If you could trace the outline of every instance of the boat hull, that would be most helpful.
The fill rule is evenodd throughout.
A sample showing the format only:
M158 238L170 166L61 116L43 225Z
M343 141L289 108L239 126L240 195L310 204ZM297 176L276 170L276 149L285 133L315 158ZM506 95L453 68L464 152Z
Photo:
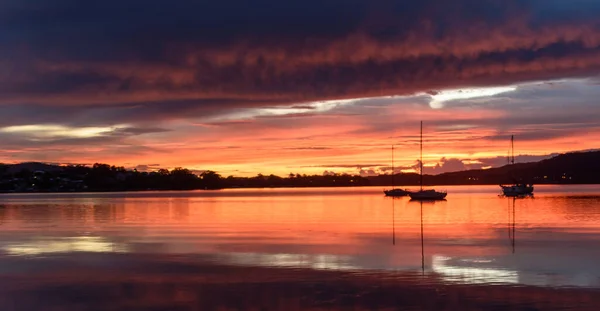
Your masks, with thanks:
M402 189L393 189L389 190L384 190L384 194L387 196L394 197L399 197L408 196L410 192L406 190Z
M505 186L501 185L500 188L501 186L502 191L505 196L520 196L529 195L533 194L534 188L532 185L519 185Z
M421 191L417 192L413 192L409 194L410 198L413 200L425 201L438 200L443 200L446 198L447 194L446 192L428 191Z

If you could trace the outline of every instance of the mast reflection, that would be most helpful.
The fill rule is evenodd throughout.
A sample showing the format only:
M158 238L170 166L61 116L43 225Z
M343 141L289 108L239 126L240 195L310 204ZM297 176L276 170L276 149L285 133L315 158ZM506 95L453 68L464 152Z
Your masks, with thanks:
M507 200L508 210L507 208L508 217L507 226L510 244L511 244L513 255L516 251L516 204L517 200L528 199L534 199L533 195L526 196L508 197Z
M421 253L421 271L424 276L425 273L425 259L424 238L424 230L423 209L423 205L426 204L433 205L437 202L435 201L417 201L411 200L408 202L414 203L418 202L419 203L420 213L420 231Z
M517 199L513 198L512 211L512 250L513 254L515 253L516 235L516 200Z
M395 247L395 198L392 198L392 243Z
M421 238L421 252L422 274L424 275L425 262L424 261L424 243L423 224L423 203L421 200L420 205L420 218Z

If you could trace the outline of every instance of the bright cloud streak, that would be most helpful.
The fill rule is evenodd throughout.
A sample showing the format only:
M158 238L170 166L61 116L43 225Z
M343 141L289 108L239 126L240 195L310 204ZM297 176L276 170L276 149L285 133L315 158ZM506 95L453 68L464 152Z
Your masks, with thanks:
M477 98L484 97L488 97L508 92L514 91L518 88L515 86L504 86L502 87L472 88L451 90L446 90L438 92L437 94L431 95L430 107L434 109L439 109L444 107L444 103L450 101L465 99Z
M367 100L371 98L359 98L355 99L331 100L303 103L300 103L292 105L273 107L246 109L228 114L224 116L213 118L213 121L248 119L252 119L258 117L281 116L305 113L321 113L329 111L339 107L346 106L363 100Z
M124 126L102 127L70 127L62 125L44 124L39 124L37 125L25 125L11 126L0 128L0 132L22 134L38 138L86 138L95 137L107 134Z
M314 102L284 107L274 108L266 108L256 109L257 114L261 116L268 115L283 115L299 113L312 112L325 112L333 109L340 106L347 105L351 104L364 99L350 99L348 100L333 100Z

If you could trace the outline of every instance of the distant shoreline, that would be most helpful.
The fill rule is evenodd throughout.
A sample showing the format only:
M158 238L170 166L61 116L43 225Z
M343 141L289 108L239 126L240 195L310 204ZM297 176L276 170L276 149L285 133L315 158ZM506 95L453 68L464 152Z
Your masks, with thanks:
M156 191L237 189L292 188L377 186L382 187L415 187L421 184L441 186L462 185L493 185L523 183L538 185L547 184L559 185L568 184L600 184L600 150L591 152L569 153L538 162L513 164L496 168L459 171L434 175L411 173L383 174L371 176L330 173L319 175L311 175L291 173L283 177L279 176L258 174L252 177L221 176L218 172L208 170L199 172L183 168L165 169L149 172L142 172L100 163L89 166L60 166L34 162L8 165L0 165L0 193L93 192Z

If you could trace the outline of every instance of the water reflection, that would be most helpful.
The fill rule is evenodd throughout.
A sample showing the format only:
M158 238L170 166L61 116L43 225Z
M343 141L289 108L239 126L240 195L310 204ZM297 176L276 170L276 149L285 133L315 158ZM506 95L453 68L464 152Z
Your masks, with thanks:
M226 262L235 265L249 266L272 267L307 268L318 270L337 270L348 271L352 270L357 271L361 270L360 266L351 265L354 259L350 256L322 254L277 254L255 253L233 253L231 254L221 254L216 257L219 262Z
M422 272L424 275L425 269L425 263L424 248L424 244L423 225L423 201L421 201L419 202L420 206L420 215L421 243L421 260Z
M433 272L441 276L444 281L451 282L455 282L469 284L519 284L519 278L518 271L507 269L501 269L490 267L486 267L494 264L494 260L479 257L474 258L455 256L453 257L436 254L431 257L431 268ZM515 249L515 197L509 200L509 207L512 206L512 218L509 210L509 236L512 246L512 252L514 255ZM424 275L425 269L424 236L423 229L423 206L424 202L419 202L420 207L421 225L421 258L422 272ZM424 204L434 205L436 202L427 202Z
M501 269L477 267L479 265L484 265L492 262L492 261L469 258L464 258L460 259L456 258L434 255L432 258L432 270L436 273L440 274L445 281L469 284L519 284L519 272L506 269Z
M8 255L21 256L28 256L55 253L88 252L96 252L103 253L107 252L120 253L128 252L127 245L108 241L104 238L100 237L80 236L82 237L54 238L39 238L39 239L27 242L22 242L17 244L4 246L3 249Z
M93 253L118 254L128 253L152 256L159 254L182 255L211 255L223 262L237 265L310 268L329 270L418 272L423 275L439 274L444 280L463 283L500 282L552 286L558 285L597 286L600 273L594 259L600 255L600 200L596 194L544 193L543 187L535 200L497 198L495 186L486 194L478 186L474 193L458 189L451 200L436 202L411 202L407 198L389 199L380 197L377 189L366 189L338 194L332 189L304 191L288 196L292 189L269 196L236 191L234 195L205 196L177 194L172 197L117 194L83 197L79 194L73 197L62 196L57 200L46 201L48 196L1 197L0 220L3 229L0 233L0 247L4 254L12 256L45 256L54 254ZM516 252L517 210L519 218L519 252ZM392 240L389 244L390 217ZM510 246L506 243L507 230Z
M508 229L509 237L512 247L512 252L514 255L515 251L516 235L515 236L516 230L515 231L516 221L516 210L515 212L516 198L514 197L512 198L507 198L508 203L509 201L508 218L508 224L509 222ZM512 218L511 215L511 205L512 207Z
M11 310L55 309L64 310L81 308L81 300L92 301L102 309L124 310L158 308L166 309L231 310L266 309L270 310L335 309L375 310L380 309L449 309L460 310L521 309L531 306L541 309L598 309L600 284L600 187L583 195L540 188L535 200L498 198L495 185L485 192L485 187L452 189L452 199L438 202L410 202L407 198L383 199L378 188L339 191L335 189L292 190L236 191L229 197L227 191L211 195L177 193L173 195L110 194L62 196L52 200L46 195L0 197L0 304Z
M395 241L395 202L396 198L394 197L392 197L392 234L392 245L396 246L394 245L396 244Z

